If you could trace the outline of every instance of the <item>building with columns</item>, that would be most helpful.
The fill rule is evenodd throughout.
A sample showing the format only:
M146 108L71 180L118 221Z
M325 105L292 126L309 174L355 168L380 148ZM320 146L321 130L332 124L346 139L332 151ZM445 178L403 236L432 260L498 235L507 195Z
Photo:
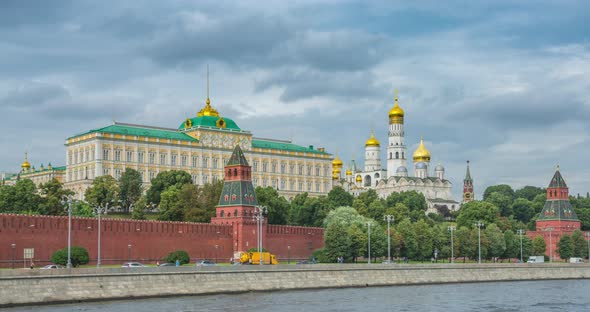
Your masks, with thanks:
M29 163L28 159L28 155L29 154L25 153L25 159L21 165L21 169L18 174L4 174L2 177L2 183L8 185L14 185L18 180L23 179L30 179L38 187L42 184L46 183L53 179L55 179L62 183L64 182L66 167L64 166L53 167L50 161L46 167L42 163L37 170L37 168Z
M445 211L445 208L451 211L458 210L461 204L453 199L451 182L445 178L445 168L439 163L432 171L431 164L431 155L422 138L417 149L412 154L413 168L413 175L410 175L407 163L407 147L405 141L404 121L405 113L399 104L397 94L396 94L393 107L388 114L388 138L386 150L386 166L381 165L382 154L380 142L375 136L374 131L365 143L365 158L363 170L357 168L356 162L352 160L344 175L341 175L342 161L336 157L333 164L333 176L334 184L342 186L352 194L357 195L369 189L374 189L380 197L385 198L393 192L416 191L424 195L428 204L428 213Z
M308 192L311 196L326 195L331 189L331 168L332 156L322 148L306 147L294 144L290 141L254 137L250 131L241 129L235 121L221 114L211 106L210 99L207 98L205 106L193 117L186 118L177 128L167 128L115 122L110 125L69 137L66 141L66 157L65 186L75 192L78 199L83 199L85 190L90 187L94 178L104 175L110 175L118 179L127 167L140 171L146 189L150 186L150 182L160 172L170 170L183 170L191 174L194 184L201 185L223 179L223 169L231 155L234 146L239 145L252 167L252 181L255 186L276 188L280 194L290 199L299 193Z

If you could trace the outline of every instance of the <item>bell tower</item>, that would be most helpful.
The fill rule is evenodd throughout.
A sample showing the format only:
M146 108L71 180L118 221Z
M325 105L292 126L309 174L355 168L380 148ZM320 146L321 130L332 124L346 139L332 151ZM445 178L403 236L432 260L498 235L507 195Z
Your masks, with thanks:
M240 146L236 145L230 158L224 168L224 175L225 177L223 189L216 210L216 216L211 219L211 224L231 224L233 227L233 234L234 238L233 247L234 252L238 252L247 251L249 248L257 246L257 222L254 218L258 204L251 178L251 167L248 163ZM263 237L266 232L266 223L264 223L262 231Z
M386 157L387 161L387 177L395 176L398 168L401 167L406 167L406 148L404 140L405 133L404 132L404 112L398 103L398 94L397 90L395 91L394 106L389 112L389 124L387 153Z
M473 200L474 200L474 196L473 181L470 174L469 160L467 160L467 164L466 175L464 180L463 193L463 203L467 203Z

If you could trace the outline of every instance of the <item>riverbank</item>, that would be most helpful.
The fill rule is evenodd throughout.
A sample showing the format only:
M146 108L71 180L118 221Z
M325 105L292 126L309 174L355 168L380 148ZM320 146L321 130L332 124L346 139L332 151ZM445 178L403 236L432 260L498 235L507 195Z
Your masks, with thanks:
M471 264L419 265L343 265L253 266L211 267L186 267L88 269L60 270L4 270L0 272L0 307L8 306L120 299L211 294L299 289L334 288L380 286L509 281L567 279L590 279L590 264L532 264L478 265Z

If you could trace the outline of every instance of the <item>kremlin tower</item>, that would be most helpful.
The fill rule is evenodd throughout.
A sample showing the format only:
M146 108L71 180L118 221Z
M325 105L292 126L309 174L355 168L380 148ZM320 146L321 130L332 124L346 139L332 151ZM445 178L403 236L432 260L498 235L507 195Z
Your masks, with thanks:
M387 147L387 177L395 176L399 168L403 167L407 173L405 151L406 153L406 148L404 140L404 111L399 107L398 100L397 91L396 91L394 103L394 107L390 110L388 115L389 117L389 143Z
M473 179L471 178L469 165L469 161L468 159L467 164L466 175L464 180L463 193L463 203L467 203L473 200L474 200L474 196Z

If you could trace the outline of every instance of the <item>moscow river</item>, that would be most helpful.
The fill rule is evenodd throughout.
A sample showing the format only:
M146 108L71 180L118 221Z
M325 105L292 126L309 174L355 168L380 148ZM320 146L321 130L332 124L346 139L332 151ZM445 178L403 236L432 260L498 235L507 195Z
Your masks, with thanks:
M148 311L186 312L191 311L270 311L274 312L301 311L441 311L445 312L470 311L590 311L590 280L556 280L547 281L506 282L411 286L399 286L314 290L268 292L264 293L252 293L130 300L12 308L4 311L36 311L47 312L80 311L127 311L131 312ZM203 284L194 287L205 287Z

